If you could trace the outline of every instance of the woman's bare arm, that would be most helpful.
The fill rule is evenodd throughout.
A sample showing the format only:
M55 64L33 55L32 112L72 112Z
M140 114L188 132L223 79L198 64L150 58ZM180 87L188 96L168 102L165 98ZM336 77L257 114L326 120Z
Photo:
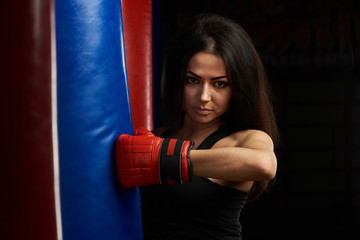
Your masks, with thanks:
M277 162L273 149L273 143L270 137L265 132L254 130L249 130L245 132L239 132L221 140L210 149L204 150L192 150L190 153L190 159L192 167L192 171L193 175L218 179L235 182L265 180L269 180L275 177Z

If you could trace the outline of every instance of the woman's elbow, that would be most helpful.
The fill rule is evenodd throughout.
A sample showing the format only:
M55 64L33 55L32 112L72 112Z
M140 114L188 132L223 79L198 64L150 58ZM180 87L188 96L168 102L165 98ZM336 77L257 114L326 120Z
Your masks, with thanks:
M260 160L259 168L260 178L262 178L258 180L270 180L274 178L276 174L277 168L277 161L276 157L274 153L268 153L263 155L261 162Z

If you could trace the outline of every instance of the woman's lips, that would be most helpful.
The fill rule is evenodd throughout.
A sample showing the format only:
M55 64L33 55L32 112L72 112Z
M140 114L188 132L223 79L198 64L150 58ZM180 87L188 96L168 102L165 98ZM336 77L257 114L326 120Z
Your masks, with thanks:
M213 110L207 108L203 108L199 107L201 108L197 107L194 107L194 110L198 113L204 115L210 114Z

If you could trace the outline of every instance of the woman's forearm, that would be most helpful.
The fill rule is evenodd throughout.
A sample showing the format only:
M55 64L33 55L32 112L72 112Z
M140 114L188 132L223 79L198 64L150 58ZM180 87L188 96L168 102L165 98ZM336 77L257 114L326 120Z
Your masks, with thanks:
M271 180L275 175L277 166L275 154L271 151L236 147L227 147L223 148L218 148L203 150L192 150L190 153L190 160L192 167L192 174L196 176L207 177L231 181L242 181Z

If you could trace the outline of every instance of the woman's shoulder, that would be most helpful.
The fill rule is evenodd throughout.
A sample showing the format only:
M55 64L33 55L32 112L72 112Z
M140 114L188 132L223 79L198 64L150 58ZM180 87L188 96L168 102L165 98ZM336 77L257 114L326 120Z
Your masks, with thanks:
M273 148L273 142L270 136L265 132L260 130L252 129L246 129L248 130L243 130L235 132L234 132L228 136L219 141L214 147L249 147L247 148L268 147Z

